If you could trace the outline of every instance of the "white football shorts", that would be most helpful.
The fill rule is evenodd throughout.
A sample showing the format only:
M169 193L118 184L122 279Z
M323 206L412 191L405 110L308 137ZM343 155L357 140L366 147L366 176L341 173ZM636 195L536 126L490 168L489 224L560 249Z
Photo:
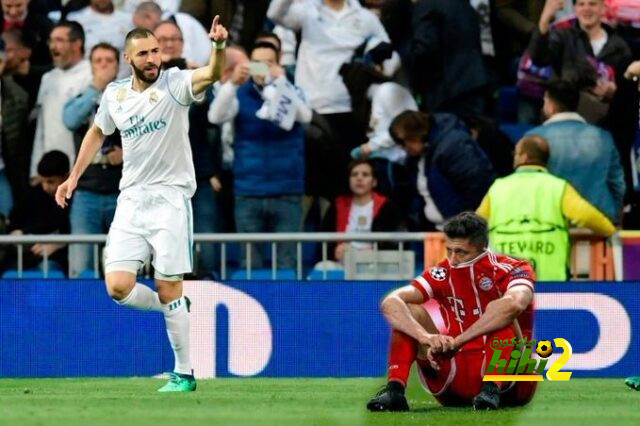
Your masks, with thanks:
M116 212L109 231L105 251L105 270L110 271L109 264L137 261L142 265L152 254L152 264L156 271L166 276L178 275L191 272L193 260L193 226L192 211L190 199L177 189L164 186L137 186L124 189L118 197Z

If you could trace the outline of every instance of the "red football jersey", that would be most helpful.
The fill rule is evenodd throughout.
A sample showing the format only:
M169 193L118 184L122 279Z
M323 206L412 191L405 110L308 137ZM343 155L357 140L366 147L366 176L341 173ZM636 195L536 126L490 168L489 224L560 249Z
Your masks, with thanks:
M447 259L443 261L436 267L432 267L426 270L412 281L412 285L416 287L424 296L426 300L434 299L440 304L448 334L455 337L474 324L484 312L488 304L493 300L499 299L508 289L520 285L525 285L534 290L535 273L527 262L502 255L497 255L487 250L475 259L452 267ZM533 302L526 309L517 319L523 335L531 340L533 325ZM475 350L485 348L486 335L467 343L462 349L466 350Z

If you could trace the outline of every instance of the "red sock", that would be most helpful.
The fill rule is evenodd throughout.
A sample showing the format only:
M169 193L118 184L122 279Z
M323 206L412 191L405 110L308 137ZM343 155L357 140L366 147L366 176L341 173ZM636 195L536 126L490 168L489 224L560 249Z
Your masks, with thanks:
M416 359L418 346L416 340L402 332L393 329L390 346L388 377L389 381L395 381L399 382L406 387L407 382L411 366Z

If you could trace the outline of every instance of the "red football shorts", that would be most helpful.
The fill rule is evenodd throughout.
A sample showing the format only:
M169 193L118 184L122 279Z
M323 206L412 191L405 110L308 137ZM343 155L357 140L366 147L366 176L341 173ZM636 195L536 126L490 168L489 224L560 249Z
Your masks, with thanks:
M482 351L459 352L454 358L440 362L440 371L433 370L424 360L418 363L419 376L425 390L430 393L444 406L466 406L471 405L472 400L481 390L484 383L482 379L486 369L485 357ZM504 382L501 394L501 406L519 406L527 404L533 397L538 382Z

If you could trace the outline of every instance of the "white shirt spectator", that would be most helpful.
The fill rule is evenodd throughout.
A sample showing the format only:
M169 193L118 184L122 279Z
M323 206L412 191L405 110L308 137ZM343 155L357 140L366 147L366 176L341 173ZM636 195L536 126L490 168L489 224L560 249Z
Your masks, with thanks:
M190 15L185 13L175 13L173 16L183 35L183 57L189 61L193 62L199 66L203 66L208 64L211 53L211 40L209 39L208 32L200 23L200 22ZM172 14L165 14L162 19L169 19Z
M393 119L402 112L408 110L417 111L418 107L411 93L405 87L393 82L387 82L379 85L372 85L369 91L371 98L371 113L369 125L370 129L368 133L368 143L372 151L378 153L386 158L390 161L402 163L406 157L406 152L394 141L389 132L389 128Z
M105 14L99 13L88 6L76 12L69 13L66 20L76 21L82 25L85 32L85 57L89 58L90 52L92 47L101 42L106 42L117 48L121 52L119 77L122 77L130 74L130 69L123 56L124 52L124 44L126 35L133 27L132 14L123 12L119 10L115 10L110 14Z
M72 165L75 160L76 150L74 145L73 134L63 123L63 112L65 103L70 99L74 98L85 90L92 82L92 74L90 64L87 60L83 60L68 69L55 68L43 75L38 94L36 105L38 116L31 161L30 176L33 177L37 175L37 165L44 154L52 150L59 150L67 154Z
M296 56L297 40L295 32L284 27L280 25L278 25L273 28L273 33L277 35L280 39L281 43L281 52L280 65L285 66L292 65L296 65Z
M145 1L150 1L148 0L114 0L114 6L119 9L129 14L133 14L139 4ZM155 3L159 5L163 12L169 14L173 14L177 13L180 8L181 4L181 0L151 0Z
M302 30L302 39L300 44L295 77L296 82L303 90L313 109L322 114L342 113L351 111L351 103L349 94L338 72L342 64L350 61L355 49L367 40L367 49L373 48L381 42L389 42L389 38L379 19L371 12L361 6L357 0L346 0L344 6L339 12L328 7L320 0L273 0L266 15L276 23L295 31ZM390 75L397 70L400 64L398 55L394 52L393 57L383 63L385 74Z

